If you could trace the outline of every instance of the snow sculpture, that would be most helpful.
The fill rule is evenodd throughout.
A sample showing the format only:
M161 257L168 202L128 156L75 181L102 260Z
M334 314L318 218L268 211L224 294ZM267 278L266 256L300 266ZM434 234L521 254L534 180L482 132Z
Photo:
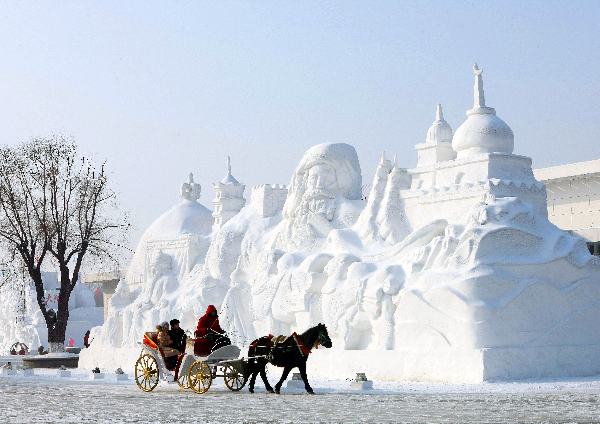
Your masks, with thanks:
M193 182L193 175L191 172L188 177L188 182L181 185L180 190L180 195L184 200L197 201L201 196L201 185Z
M0 352L8 355L9 347L18 340L28 346L34 353L40 345L48 348L47 329L46 323L38 304L35 290L30 285L29 279L23 279L24 273L7 270L7 274L3 280L3 285L0 289L0 322L4 325L0 326ZM81 346L85 332L94 326L102 324L103 320L103 307L96 307L94 294L87 284L78 283L75 287L69 299L69 319L66 334L67 340L72 337L75 341L75 346ZM44 300L49 308L57 309L59 287L58 274L54 272L42 272L45 296Z
M126 278L129 285L134 288L148 279L152 260L159 251L174 255L176 259L174 269L177 275L181 277L188 273L197 261L202 261L209 245L209 241L206 237L211 233L213 222L212 212L196 201L200 198L201 186L193 181L193 174L189 173L188 182L182 184L180 188L180 195L183 201L159 217L143 234L137 247L131 263L128 268Z
M346 204L351 205L346 201L360 199L362 182L362 176L356 151L352 146L342 143L327 143L314 146L306 152L293 174L283 212L284 221L279 225L272 243L273 247L288 251L317 247L333 228L347 227L355 223L358 213L352 207L344 208Z
M449 124L443 118L442 106L438 103L436 114L436 120L429 129L427 133L426 142L422 144L418 144L416 148L418 152L418 158L417 167L422 167L445 161L456 159L456 153L452 147L452 130Z
M369 195L367 206L361 214L357 224L360 236L365 243L370 244L374 242L384 240L390 243L394 244L402 240L409 233L407 222L403 212L404 202L401 196L401 191L410 188L410 177L405 169L398 168L397 157L394 155L394 164L385 159L385 153L383 151L381 161L376 172L371 191Z
M94 331L91 336L98 344L113 347L134 346L144 332L155 327L161 321L170 320L175 313L181 316L180 292L183 288L182 282L186 279L196 265L203 264L209 245L213 222L212 212L197 202L201 194L201 185L193 181L193 176L190 172L188 182L181 184L180 193L183 201L159 217L146 231L142 236L127 272L125 280L121 280L109 302L107 319L103 327Z
M213 215L215 219L213 230L216 231L241 210L245 203L245 199L242 196L246 186L238 182L231 174L231 167L230 158L228 155L227 164L227 176L217 184L213 186L217 195L213 201L215 208Z
M122 327L124 347L127 334L141 333L146 325L178 313L184 328L191 329L209 303L219 307L222 325L240 346L265 334L288 334L325 321L335 349L314 352L311 374L343 378L355 371L356 362L373 378L460 382L471 382L492 379L600 374L600 260L590 255L583 240L558 229L547 220L546 188L533 177L530 158L513 154L514 136L511 129L485 103L481 70L475 65L474 105L453 137L439 104L425 142L415 145L420 154L416 168L403 169L382 155L367 202L360 200L362 175L354 147L341 143L322 144L309 148L294 171L283 210L266 212L260 204L244 208L213 233L206 260L181 277L176 255L165 259L166 249L151 257L155 267L142 289L129 282L112 299L114 319L103 326L101 331ZM86 352L79 361L85 365ZM123 325L117 326L120 312Z
M288 191L285 185L277 185L272 186L269 184L264 184L253 187L251 198L251 204L255 211L264 217L269 217L275 215L278 211L282 210L287 198Z
M473 68L475 73L475 96L474 107L467 112L468 119L456 132L452 141L452 148L458 153L457 157L460 158L477 155L483 153L500 152L505 153L512 153L514 149L514 134L510 128L506 123L496 116L495 109L485 106L482 76L482 70L479 70L476 63Z

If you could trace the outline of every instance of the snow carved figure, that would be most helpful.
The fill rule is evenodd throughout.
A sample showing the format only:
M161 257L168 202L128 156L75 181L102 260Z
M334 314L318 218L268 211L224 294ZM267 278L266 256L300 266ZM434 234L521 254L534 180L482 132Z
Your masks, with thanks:
M181 185L180 190L180 196L185 200L197 201L201 196L201 185L194 182L192 173L190 173L188 177L188 182Z
M342 143L327 143L314 146L305 153L292 177L283 211L283 220L278 226L271 246L285 251L313 250L322 246L331 229L348 227L354 224L360 213L349 201L360 199L362 187L362 178L359 161L355 150L352 146Z
M258 332L285 333L295 326L305 327L318 324L322 317L320 310L320 290L326 280L324 269L332 255L316 253L327 243L327 238L332 230L348 228L355 223L364 205L360 199L362 187L362 176L356 151L352 146L342 143L327 143L314 146L305 153L293 174L283 212L283 219L273 231L268 242L272 249L258 256L257 275L252 290L253 308ZM311 256L310 252L315 252L318 256Z

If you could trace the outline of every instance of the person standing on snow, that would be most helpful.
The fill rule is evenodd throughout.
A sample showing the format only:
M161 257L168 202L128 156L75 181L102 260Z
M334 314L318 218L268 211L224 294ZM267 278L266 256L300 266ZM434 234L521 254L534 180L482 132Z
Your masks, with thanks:
M85 348L88 348L90 346L89 342L90 330L87 330L84 336L83 343Z

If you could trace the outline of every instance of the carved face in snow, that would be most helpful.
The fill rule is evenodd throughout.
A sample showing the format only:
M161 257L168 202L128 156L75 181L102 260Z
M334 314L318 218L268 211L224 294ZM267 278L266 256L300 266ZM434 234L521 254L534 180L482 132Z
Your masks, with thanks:
M331 220L335 211L335 199L340 193L337 183L334 167L324 164L317 164L309 169L306 175L306 188L300 205L296 212L296 217L308 214L323 213L329 216L328 220Z
M324 190L334 192L339 192L336 176L335 169L328 165L319 163L308 169L307 176L307 182L306 189L307 193Z
M327 143L314 146L306 152L295 171L290 184L290 193L285 203L283 212L285 218L299 218L309 212L328 211L334 204L333 200L338 197L353 200L360 198L362 184L360 167L355 149L350 145L342 143Z
M342 143L327 143L314 146L305 153L294 173L289 188L289 192L283 211L284 220L279 229L274 247L280 248L286 251L306 248L315 243L317 239L325 237L331 228L330 223L336 219L336 213L342 201L360 199L362 184L360 167L355 149L350 145Z

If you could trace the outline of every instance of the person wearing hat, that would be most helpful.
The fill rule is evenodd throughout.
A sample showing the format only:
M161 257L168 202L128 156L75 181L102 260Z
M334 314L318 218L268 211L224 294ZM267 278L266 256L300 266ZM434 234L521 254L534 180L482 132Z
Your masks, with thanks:
M219 348L231 344L230 339L225 335L225 331L220 327L218 315L217 311L214 305L209 305L205 315L199 319L197 329L195 333L196 339L194 346L194 353L198 356L206 356L212 352L215 348Z
M182 354L185 353L186 345L186 341L187 337L184 330L180 328L179 324L181 324L179 320L175 318L170 321L171 328L168 332L169 337L171 338L172 342L171 346L176 349Z

